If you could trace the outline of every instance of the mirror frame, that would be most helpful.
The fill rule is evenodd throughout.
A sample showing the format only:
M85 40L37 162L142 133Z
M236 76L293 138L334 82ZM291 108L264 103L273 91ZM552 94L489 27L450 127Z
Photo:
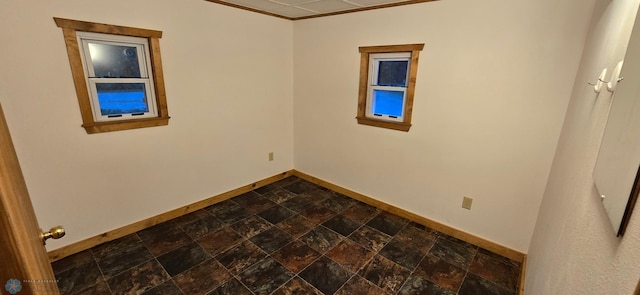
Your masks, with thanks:
M620 226L617 233L617 236L623 236L625 232L631 217L633 210L638 199L638 196L640 192L640 166L639 166L629 198L624 212Z

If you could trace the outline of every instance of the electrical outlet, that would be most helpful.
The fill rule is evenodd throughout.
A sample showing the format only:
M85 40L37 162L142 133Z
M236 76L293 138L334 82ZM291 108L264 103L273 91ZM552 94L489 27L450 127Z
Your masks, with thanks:
M268 160L271 161L275 160L274 159L274 154L273 152L269 152L268 156Z
M465 196L464 198L463 196L462 208L466 209L471 210L472 203L473 199Z

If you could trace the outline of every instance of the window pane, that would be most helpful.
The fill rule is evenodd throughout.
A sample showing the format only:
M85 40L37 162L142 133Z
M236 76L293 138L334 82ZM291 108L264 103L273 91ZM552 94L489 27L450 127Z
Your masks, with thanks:
M125 114L133 114L149 112L146 94L146 88L144 83L96 83L96 85L101 114L103 116L109 116Z
M373 108L372 109L374 115L384 115L396 117L402 117L402 112L404 100L404 91L379 90L375 89L373 91L372 104Z
M123 46L88 42L88 45L95 74L95 77L108 78L141 78L139 59L137 49L135 46Z
M408 61L379 61L378 78L378 86L385 86L406 87L406 82L408 65Z

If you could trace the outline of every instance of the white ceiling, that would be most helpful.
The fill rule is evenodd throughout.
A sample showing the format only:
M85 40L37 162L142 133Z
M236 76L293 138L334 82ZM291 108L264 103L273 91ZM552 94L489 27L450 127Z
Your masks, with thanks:
M339 0L209 0L207 1L247 9L253 11L272 15L289 19L297 19L323 16L327 14L335 14L388 7L426 2L436 0Z

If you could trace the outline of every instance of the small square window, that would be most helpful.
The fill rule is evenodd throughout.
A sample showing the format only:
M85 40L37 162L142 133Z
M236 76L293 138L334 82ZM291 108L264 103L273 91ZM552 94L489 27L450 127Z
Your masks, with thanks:
M167 125L169 117L167 110L166 100L158 39L162 36L162 32L150 30L54 18L57 25L63 29L64 36L83 122L83 126L88 133L95 133Z
M411 56L411 52L402 52L400 53L385 53L369 54L370 76L369 87L369 91L367 95L367 109L366 116L370 118L387 120L397 122L403 122L404 107L405 103L407 88L407 80L409 72L409 63Z
M150 66L148 43L147 39L134 37L82 32L78 32L77 36L79 44L81 57L83 64L89 89L94 120L98 122L142 118L152 118L157 116L155 96L153 89L153 79L149 74L152 70Z
M359 124L363 124L404 131L408 131L411 125L411 115L419 50L423 48L424 44L381 46L369 47L360 47L361 61L360 88L357 119Z

